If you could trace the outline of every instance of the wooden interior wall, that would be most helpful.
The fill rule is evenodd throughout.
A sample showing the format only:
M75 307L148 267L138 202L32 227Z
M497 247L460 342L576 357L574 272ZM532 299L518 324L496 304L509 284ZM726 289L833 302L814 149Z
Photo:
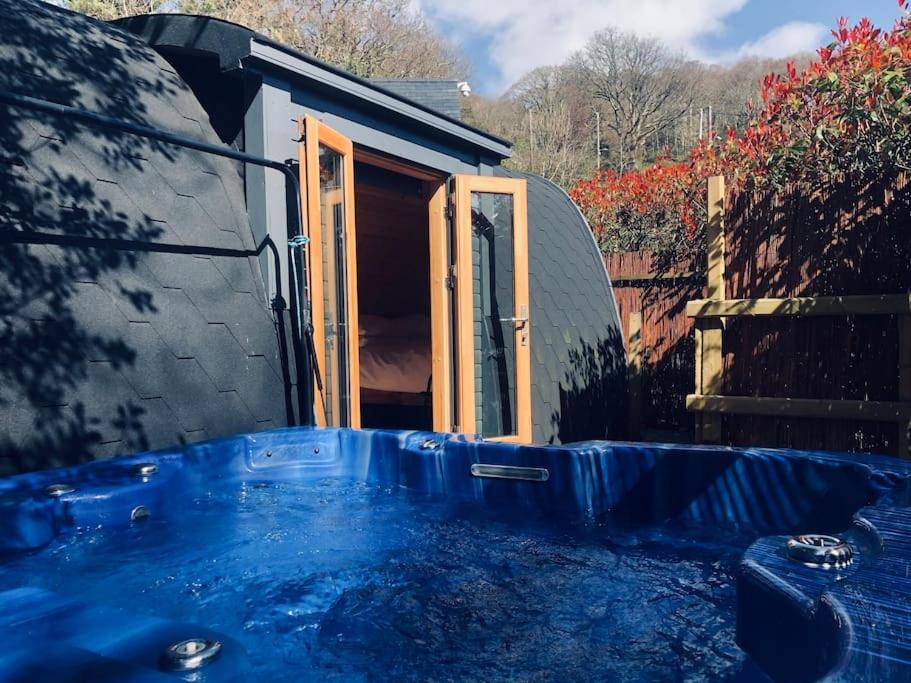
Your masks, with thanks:
M425 198L362 184L356 181L355 214L356 215L359 307L361 313L391 317L416 314L430 315L430 294L428 202Z

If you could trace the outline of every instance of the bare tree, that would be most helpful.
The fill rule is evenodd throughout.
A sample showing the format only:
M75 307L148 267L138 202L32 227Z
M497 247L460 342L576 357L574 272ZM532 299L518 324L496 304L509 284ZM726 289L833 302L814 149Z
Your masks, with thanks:
M296 0L297 46L316 57L366 77L414 78L465 78L468 70L457 49L440 35L429 23L425 16L414 10L410 0Z
M608 28L594 35L575 60L587 80L591 93L601 108L603 125L616 136L619 148L615 152L618 167L641 164L646 156L646 143L659 133L668 129L687 111L693 99L686 76L687 62L678 54L671 51L655 39L643 38Z
M106 21L122 17L143 14L147 14L169 8L170 3L165 0L115 0L68 0L68 1L53 3L63 5L75 11Z
M577 70L567 66L555 67L542 67L531 72L513 86L505 96L517 105L523 119L517 137L514 163L566 187L590 170L586 165L587 153L592 137L590 98L581 86Z
M124 16L161 11L175 11L212 16L239 23L324 61L366 78L467 78L468 66L458 50L430 25L425 16L415 9L409 0L63 0L63 4L75 10L106 20Z
M493 100L472 96L464 116L472 124L514 141L513 155L507 164L512 167L536 173L566 187L591 170L589 147L592 143L590 99L580 86L579 80L571 67L543 67L530 72L518 82L502 97Z

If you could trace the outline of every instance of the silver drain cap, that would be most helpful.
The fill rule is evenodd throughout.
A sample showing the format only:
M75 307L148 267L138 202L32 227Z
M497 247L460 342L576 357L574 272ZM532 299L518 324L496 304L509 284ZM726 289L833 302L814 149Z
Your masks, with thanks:
M175 671L185 671L198 669L214 661L220 653L222 646L219 641L202 638L191 638L169 646L161 655L161 667L166 670Z
M131 522L137 522L147 520L150 516L150 511L145 505L140 505L133 508L131 512L130 518Z

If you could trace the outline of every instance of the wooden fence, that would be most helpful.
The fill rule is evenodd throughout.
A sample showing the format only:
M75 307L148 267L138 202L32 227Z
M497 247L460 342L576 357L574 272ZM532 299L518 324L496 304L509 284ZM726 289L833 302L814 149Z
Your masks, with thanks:
M686 302L705 296L704 275L699 264L691 262L664 264L649 252L609 254L605 259L626 336L630 367L630 431L633 438L641 436L641 429L690 430L693 418L685 408L685 396L693 391L693 321L686 316Z
M699 325L690 362L677 361L680 367L688 365L693 374L678 397L689 393L689 406L699 416L696 437L709 442L908 454L908 431L911 420L911 228L911 188L906 177L870 183L842 179L808 193L791 187L773 194L726 193L719 178L710 187L709 251L706 278L686 285L696 290L687 315L678 289L662 289L663 280L629 279L661 272L643 261L635 265L641 270L632 274L634 261L648 257L624 255L606 259L626 326L632 313L641 312L643 421L650 427L663 412L650 404L654 395L670 406L683 382L672 373L657 371L673 344L685 345L692 321Z

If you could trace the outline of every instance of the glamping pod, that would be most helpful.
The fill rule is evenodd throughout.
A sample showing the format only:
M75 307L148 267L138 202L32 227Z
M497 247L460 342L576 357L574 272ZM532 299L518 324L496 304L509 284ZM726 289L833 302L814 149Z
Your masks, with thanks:
M0 37L0 84L4 125L0 138L3 228L0 328L5 354L0 382L0 448L4 471L27 470L245 431L297 424L456 431L516 442L559 443L624 435L625 361L617 311L603 262L583 217L562 190L540 177L508 171L499 165L510 155L510 144L457 119L459 91L453 82L367 82L229 22L187 15L150 15L107 24L32 0L0 0L6 28ZM172 137L151 136L135 126L169 132Z

